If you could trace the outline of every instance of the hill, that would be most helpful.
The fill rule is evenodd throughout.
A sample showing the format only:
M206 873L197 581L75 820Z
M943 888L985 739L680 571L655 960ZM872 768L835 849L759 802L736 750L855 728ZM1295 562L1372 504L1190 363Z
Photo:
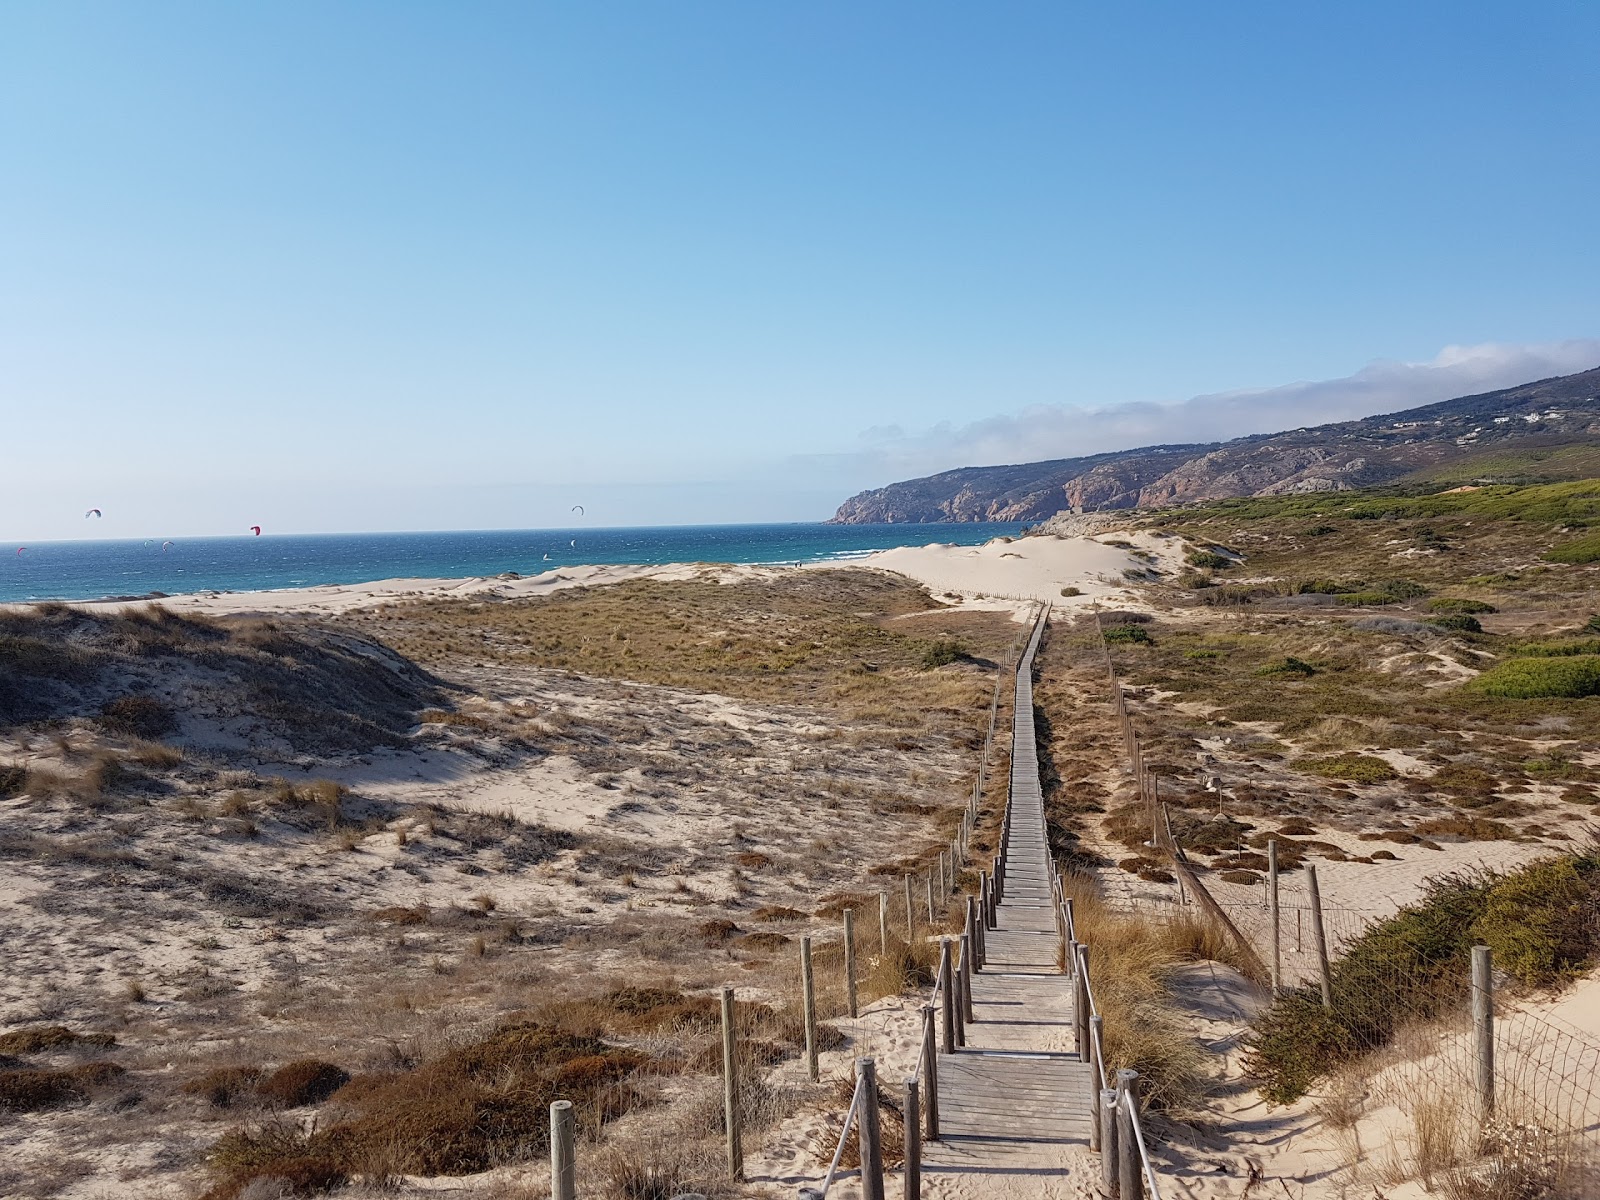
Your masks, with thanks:
M1064 512L1148 508L1203 500L1350 490L1414 478L1431 482L1521 482L1590 476L1600 431L1600 368L1584 372L1362 419L1212 443L1157 446L1028 464L956 469L859 493L841 504L833 523L912 523L958 521L1036 521Z

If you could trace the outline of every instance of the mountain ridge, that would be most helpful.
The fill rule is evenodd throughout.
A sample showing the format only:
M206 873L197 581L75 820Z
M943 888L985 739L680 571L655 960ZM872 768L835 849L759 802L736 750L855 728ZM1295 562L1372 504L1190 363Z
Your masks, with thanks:
M1215 442L1159 445L1030 463L958 468L865 491L845 500L829 523L928 523L1043 520L1062 512L1113 511L1236 497L1351 490L1394 482L1414 474L1468 462L1487 448L1547 451L1600 437L1600 366L1590 370L1352 420Z

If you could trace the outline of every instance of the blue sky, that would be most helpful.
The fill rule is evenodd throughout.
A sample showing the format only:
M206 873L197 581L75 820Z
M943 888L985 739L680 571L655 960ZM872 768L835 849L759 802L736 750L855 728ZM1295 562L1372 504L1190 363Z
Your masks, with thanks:
M99 536L235 532L549 525L581 501L597 524L822 518L850 491L935 469L1290 426L1369 410L1375 372L1386 401L1421 401L1599 364L1600 5L807 4L9 3L0 14L0 405L10 452L0 486L0 537L82 536L84 508L104 508Z

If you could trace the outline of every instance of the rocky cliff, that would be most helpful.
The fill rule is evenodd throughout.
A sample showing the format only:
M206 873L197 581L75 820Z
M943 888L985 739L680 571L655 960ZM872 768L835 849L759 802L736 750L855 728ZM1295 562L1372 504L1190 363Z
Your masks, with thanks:
M1207 444L1160 446L1021 465L961 468L860 493L839 506L834 523L912 523L958 521L1037 521L1061 512L1127 509L1231 497L1352 489L1393 482L1414 473L1484 458L1487 450L1507 451L1495 470L1516 472L1517 451L1535 458L1559 447L1600 440L1600 368L1584 372L1358 420Z

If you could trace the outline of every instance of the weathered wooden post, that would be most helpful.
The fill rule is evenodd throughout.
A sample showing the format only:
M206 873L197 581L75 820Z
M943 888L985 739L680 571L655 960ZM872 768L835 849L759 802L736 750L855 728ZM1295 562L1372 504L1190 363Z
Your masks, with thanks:
M721 1005L726 1145L730 1177L735 1180L744 1179L744 1171L738 1091L734 1014L734 988L724 987L721 992Z
M966 1045L964 1027L966 1006L963 997L963 983L966 971L965 953L967 943L964 934L955 941L957 960L954 966L952 984L954 990L952 1010L955 1043L958 1049Z
M981 942L981 936L978 929L977 910L977 897L969 895L966 899L966 907L965 928L972 941L974 956L974 969L981 969L983 949Z
M884 1200L883 1155L875 1067L875 1060L870 1057L857 1058L857 1074L862 1093L858 1121L862 1192L863 1200Z
M811 937L802 935L801 946L802 984L805 1049L808 1077L813 1083L819 1080L817 1022Z
M878 916L880 939L880 955L887 953L888 924L888 897L886 892L880 892L878 898L879 902L878 909Z
M1099 1110L1101 1169L1102 1190L1109 1196L1118 1195L1117 1110L1117 1094L1114 1090L1107 1088L1100 1091Z
M939 1140L938 1083L938 1069L935 1033L935 1013L932 1003L922 1006L923 1024L923 1069L926 1077L924 1115L926 1138L931 1141Z
M1089 967L1089 947L1083 943L1078 943L1073 985L1074 1033L1080 1047L1088 1040L1089 1022L1091 1015Z
M1495 1108L1495 1084L1492 949L1484 945L1473 945L1471 952L1471 1008L1473 1024L1476 1066L1476 1085L1481 1116L1486 1120L1493 1115Z
M903 1118L905 1146L904 1165L904 1200L921 1200L921 1128L919 1088L917 1079L913 1076L906 1079Z
M969 931L960 935L960 960L961 964L960 977L961 1013L964 1045L964 1026L974 1020L972 993L972 968L973 942Z
M853 926L853 909L845 908L843 912L844 967L845 973L847 1008L848 1015L852 1020L858 1017L856 961Z
M1091 1109L1090 1140L1090 1150L1097 1151L1102 1150L1103 1122L1101 1110L1104 1093L1102 1087L1103 1063L1099 1049L1103 1035L1103 1018L1097 1014L1089 1018L1089 1037L1080 1050L1080 1059L1090 1064L1090 1105Z
M1268 857L1268 890L1272 945L1271 968L1271 984L1272 994L1275 998L1281 991L1281 927L1278 850L1278 840L1272 837L1267 843Z
M929 928L935 927L936 923L935 892L933 870L930 868L925 877Z
M1318 959L1322 1001L1325 1008L1331 1010L1333 1003L1330 966L1316 868L1312 863L1305 866L1312 914L1313 935Z
M552 1185L551 1192L552 1200L576 1200L575 1163L575 1115L572 1101L558 1099L550 1104L550 1134Z
M952 968L950 939L943 936L940 940L940 952L938 968L938 985L941 993L942 1049L945 1054L953 1054L955 1050L953 1010Z
M905 911L907 930L907 945L911 944L914 937L914 912L912 894L912 877L909 873L904 876L903 882L904 890Z
M1143 1200L1144 1181L1135 1124L1138 1107L1138 1072L1128 1069L1122 1069L1117 1072L1117 1138L1118 1178L1121 1200Z

